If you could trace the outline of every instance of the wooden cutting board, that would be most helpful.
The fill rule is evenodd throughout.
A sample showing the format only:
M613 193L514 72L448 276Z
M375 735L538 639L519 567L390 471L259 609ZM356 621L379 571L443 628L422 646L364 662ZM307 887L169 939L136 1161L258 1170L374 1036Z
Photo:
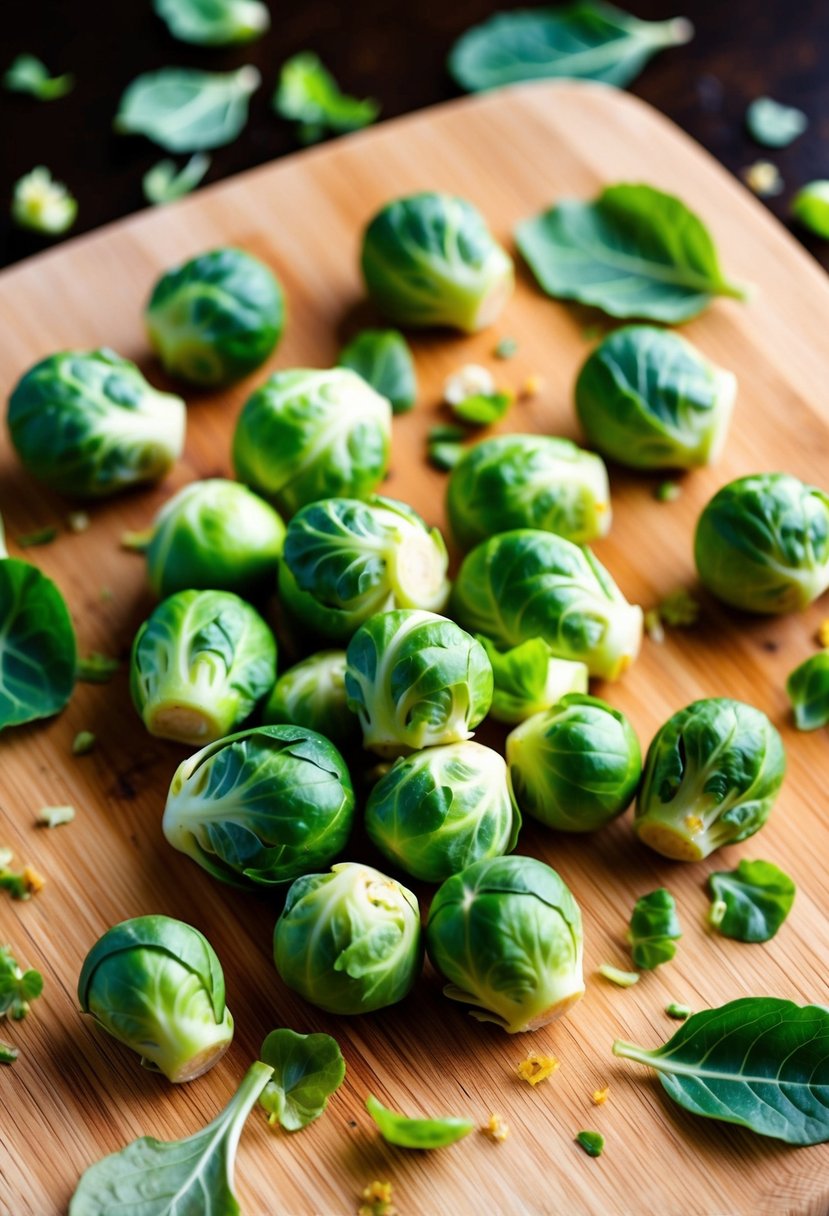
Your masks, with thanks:
M125 669L107 686L81 686L59 720L6 733L0 742L0 842L47 875L47 887L28 904L0 900L0 940L45 974L45 993L26 1022L1 1028L21 1049L18 1063L0 1071L0 1212L21 1216L62 1213L83 1168L143 1132L173 1139L196 1130L226 1103L269 1029L281 1026L336 1034L347 1060L348 1078L322 1120L295 1136L273 1131L255 1114L243 1134L237 1166L239 1196L246 1216L345 1216L356 1211L361 1188L375 1178L392 1181L400 1216L548 1213L563 1216L749 1216L824 1213L829 1205L829 1148L794 1149L677 1110L649 1073L610 1055L614 1036L656 1046L677 1028L662 1012L670 999L700 1008L750 993L829 1001L827 737L794 732L787 711L784 676L810 652L826 603L785 621L728 615L706 598L700 626L649 643L623 683L599 689L630 716L645 746L670 713L698 696L729 694L761 706L782 730L790 770L772 819L760 836L694 867L665 862L633 840L629 815L595 836L567 838L528 825L518 846L558 867L585 910L587 995L566 1019L532 1036L507 1037L446 1001L429 969L405 1004L370 1017L338 1020L307 1006L282 986L270 960L277 901L240 895L219 885L166 845L159 826L168 783L185 750L147 737L129 702ZM658 480L612 469L614 529L595 549L630 599L651 606L679 586L695 586L690 543L696 516L715 488L739 474L780 468L817 482L829 481L829 293L825 276L754 198L667 120L628 94L590 84L564 83L526 87L450 104L248 173L171 207L138 215L0 275L0 371L4 395L31 362L59 348L110 345L165 383L142 334L141 309L157 274L182 258L223 243L239 244L275 267L288 291L290 322L283 344L268 366L231 391L191 397L185 458L165 485L91 508L91 529L25 553L60 583L71 605L83 654L96 650L126 658L135 629L152 607L141 559L117 547L122 530L143 528L168 495L191 478L229 474L229 440L240 405L275 367L331 364L345 336L373 317L362 298L357 262L361 227L379 204L398 194L428 187L454 191L473 199L508 246L515 223L562 196L590 197L610 181L645 181L679 194L712 227L729 277L754 284L749 303L718 302L682 332L740 378L738 402L727 450L714 468L684 477L679 501L659 504L651 493ZM184 918L205 931L224 964L237 1033L233 1048L208 1076L173 1088L78 1015L74 988L82 957L98 935L117 920L153 911ZM424 462L425 429L443 416L439 402L443 376L471 359L492 365L505 386L542 376L539 395L516 405L501 429L536 430L579 438L571 399L574 375L591 346L583 327L597 318L540 296L522 269L516 295L493 329L471 338L429 335L413 339L421 382L417 410L394 421L393 468L385 488L440 523L445 478ZM704 926L707 872L734 866L741 857L773 859L793 875L799 889L791 919L766 947L711 937ZM624 931L634 898L664 883L677 897L684 933L676 960L629 991L614 988L593 973L603 960L626 966ZM369 1091L402 1112L506 1117L512 1135L500 1146L480 1133L449 1149L422 1155L384 1145L362 1105ZM64 518L69 507L22 472L4 436L0 442L0 506L15 555L15 536ZM531 1051L556 1054L562 1066L535 1090L517 1078L516 1066ZM39 806L74 803L77 821L53 832L33 828ZM572 1140L585 1127L607 1137L602 1159L590 1160ZM80 728L96 732L98 748L85 759L70 756L71 741ZM509 334L520 346L509 363L492 359L494 342ZM591 1091L610 1085L607 1105L592 1106Z

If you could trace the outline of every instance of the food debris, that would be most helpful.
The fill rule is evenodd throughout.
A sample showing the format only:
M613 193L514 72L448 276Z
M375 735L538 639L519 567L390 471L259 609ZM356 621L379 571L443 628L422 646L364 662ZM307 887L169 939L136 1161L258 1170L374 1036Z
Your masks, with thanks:
M74 533L82 533L88 530L91 521L89 515L85 512L77 511L69 514L66 521L68 529Z
M493 351L494 356L500 359L508 359L514 356L518 349L518 344L515 338L509 337L504 337L498 342Z
M495 382L491 371L482 365L472 364L467 364L451 375L445 381L443 391L443 399L449 406L457 406L472 397L483 395L487 396L495 392Z
M665 1008L665 1013L670 1017L676 1020L685 1020L690 1016L692 1011L689 1006L671 1001Z
M94 733L88 730L84 730L77 733L73 741L72 748L72 753L77 756L85 755L92 751L96 742L96 737Z
M665 481L658 484L653 491L653 495L656 500L662 502L670 502L674 501L680 497L682 492L681 486L677 482L669 481Z
M47 526L27 534L17 536L17 544L22 548L34 547L48 544L54 541L58 534L58 529L54 526Z
M527 1082L533 1087L546 1079L557 1071L560 1066L560 1062L555 1056L545 1056L532 1053L524 1060L519 1063L517 1070L519 1077Z
M580 1132L576 1135L575 1140L588 1155L595 1158L600 1156L603 1150L605 1142L604 1138L600 1133L593 1131L585 1130Z
M520 390L520 396L523 398L531 398L536 396L543 390L545 383L544 378L539 374L533 374L526 378Z
M816 634L817 640L822 647L829 648L829 618L826 618L819 626Z
M493 1112L486 1124L482 1126L481 1130L493 1140L500 1143L506 1140L510 1133L510 1129L508 1125L499 1114Z
M7 1016L16 1021L22 1020L30 1011L30 1002L41 995L43 988L43 978L40 972L30 969L24 972L13 955L9 946L0 946L0 1018Z
M361 1194L363 1202L359 1207L357 1216L397 1216L397 1210L392 1201L392 1183L375 1180L364 1188Z
M743 179L749 188L759 197L763 198L776 196L782 193L784 186L784 182L776 165L766 160L759 160L742 170Z
M108 683L120 667L120 661L93 651L87 658L78 660L76 676L79 681L91 683Z
M148 548L153 536L153 529L147 529L142 531L126 531L121 534L120 543L121 547L128 550L136 552L144 552Z
M625 971L608 964L602 964L597 969L598 973L611 982L620 987L626 988L632 986L638 982L640 977L638 972Z
M428 446L428 457L431 463L441 471L449 471L455 467L463 453L463 445L456 441L431 441Z
M596 1105L602 1105L606 1103L609 1095L609 1086L604 1087L604 1088L593 1091L592 1098L592 1102Z
M19 872L13 871L10 867L13 857L12 851L3 847L0 851L0 888L8 891L13 899L20 900L27 900L40 891L45 882L42 876L29 865L24 866L23 870Z
M699 618L700 604L685 588L680 588L667 596L656 608L650 609L645 613L644 624L650 638L658 644L663 643L665 636L664 625L683 628L693 626Z
M17 1049L4 1041L0 1040L0 1063L5 1064L11 1064L17 1059L19 1053Z
M73 822L76 814L75 808L69 804L62 806L50 806L44 807L36 814L36 825L52 828Z

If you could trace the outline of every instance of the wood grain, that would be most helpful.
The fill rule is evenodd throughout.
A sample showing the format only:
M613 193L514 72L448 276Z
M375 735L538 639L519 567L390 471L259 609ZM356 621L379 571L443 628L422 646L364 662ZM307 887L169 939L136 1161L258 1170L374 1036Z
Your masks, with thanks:
M125 670L107 687L80 686L65 714L48 724L7 733L0 743L0 840L48 876L45 891L27 904L0 903L0 938L46 975L46 992L29 1020L2 1030L22 1048L18 1063L0 1072L0 1213L46 1216L61 1212L86 1165L142 1132L175 1138L200 1126L227 1101L267 1031L280 1025L335 1033L348 1060L347 1080L322 1121L296 1136L274 1133L253 1116L240 1144L237 1188L247 1216L338 1216L356 1211L360 1189L375 1177L392 1180L401 1216L437 1213L693 1216L816 1213L829 1206L829 1149L793 1150L728 1126L695 1119L671 1106L654 1078L609 1054L616 1035L655 1046L675 1029L662 1010L672 998L700 1007L754 992L826 1003L829 956L825 732L801 736L791 728L783 686L786 673L812 650L822 605L790 620L766 621L728 614L706 599L701 625L645 649L623 683L600 690L629 714L645 745L669 713L697 696L728 693L768 711L785 736L790 770L778 805L761 836L694 867L664 862L635 843L627 816L594 837L569 839L528 826L519 847L552 863L571 885L585 913L587 996L569 1017L534 1036L508 1038L444 1000L429 970L405 1004L371 1017L337 1020L306 1006L281 985L269 957L277 903L226 890L167 847L159 827L168 782L184 750L148 738L129 703ZM119 533L144 526L171 491L191 478L229 472L229 436L242 401L271 368L331 363L344 337L367 318L357 270L358 233L373 209L392 195L428 186L457 191L481 205L499 238L510 244L515 223L561 195L589 196L613 180L644 180L678 193L711 224L729 276L755 285L750 303L720 302L682 331L713 359L738 373L740 388L731 437L717 467L686 477L676 503L657 503L652 480L612 469L614 527L597 549L629 598L650 606L678 586L694 586L691 540L696 514L716 487L738 474L779 467L816 482L826 480L829 291L822 273L755 201L690 140L638 100L602 87L569 83L528 87L442 107L245 175L162 211L137 217L0 275L0 367L4 390L36 359L60 347L110 345L165 383L142 337L141 307L157 274L179 259L221 243L237 243L272 263L285 283L291 314L285 341L267 368L232 391L191 399L186 457L165 485L93 508L91 530L29 553L65 589L82 648L126 656L135 629L151 607L141 560L118 549ZM238 1035L230 1052L208 1076L178 1089L137 1067L134 1056L88 1026L77 1012L74 991L80 961L97 936L118 919L158 911L190 920L206 933L224 963ZM440 523L444 479L423 460L425 429L441 417L442 378L468 359L491 363L505 385L542 374L542 392L516 406L501 428L576 436L571 384L590 346L581 330L596 318L540 297L522 271L515 298L493 330L470 338L427 335L414 340L421 388L418 408L395 422L393 466L386 488ZM799 892L789 923L768 946L748 946L707 935L705 877L745 856L771 858L794 876ZM625 965L624 929L634 898L662 883L676 893L685 934L675 962L623 992L592 975L603 960ZM499 1146L480 1134L433 1154L406 1153L380 1142L362 1105L368 1091L405 1113L467 1113L482 1123L496 1110L509 1121L512 1136ZM4 439L0 445L0 505L10 539L65 516L68 506L23 474ZM516 1065L530 1050L557 1054L561 1070L535 1091L517 1079ZM49 832L32 827L39 806L66 802L79 808L75 824ZM590 1160L572 1141L587 1126L607 1136L603 1158ZM100 742L90 757L72 758L71 742L78 729L92 729ZM490 358L498 336L518 338L519 355L504 364ZM591 1091L610 1084L608 1104L592 1106Z

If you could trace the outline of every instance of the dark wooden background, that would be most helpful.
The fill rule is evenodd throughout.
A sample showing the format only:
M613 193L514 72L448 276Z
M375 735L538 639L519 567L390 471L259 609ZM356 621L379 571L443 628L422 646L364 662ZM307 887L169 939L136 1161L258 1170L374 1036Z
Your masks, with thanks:
M308 48L317 52L347 91L379 99L384 120L453 97L458 92L445 70L446 53L459 33L496 10L523 6L487 0L269 0L274 22L266 37L248 47L223 49L189 47L172 39L147 0L7 0L2 6L2 68L21 50L39 55L53 72L74 71L77 88L65 99L46 103L2 92L0 101L0 264L13 262L44 247L44 239L13 229L8 214L13 182L40 162L70 187L80 203L74 234L86 231L143 207L141 174L165 154L141 138L116 136L110 127L122 90L140 72L169 64L222 70L253 62L262 71L263 85L253 99L248 127L234 144L215 152L207 181L213 181L295 150L292 128L275 115L269 106L280 64L291 54ZM735 173L762 156L777 162L787 190L768 204L785 221L793 192L806 181L829 176L829 3L825 0L639 0L626 6L644 19L686 15L694 21L697 35L690 45L664 53L648 67L632 88L687 130ZM742 126L746 103L762 93L802 107L810 117L810 129L788 149L769 153L755 145ZM829 267L829 245L796 229L798 237Z

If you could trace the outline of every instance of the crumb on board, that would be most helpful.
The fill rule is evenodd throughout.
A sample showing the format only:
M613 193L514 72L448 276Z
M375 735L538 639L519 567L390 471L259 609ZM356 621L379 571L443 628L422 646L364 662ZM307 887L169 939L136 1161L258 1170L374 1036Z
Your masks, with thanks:
M375 1180L366 1186L361 1193L362 1202L358 1210L357 1216L397 1216L397 1210L392 1201L392 1183Z
M532 1053L518 1064L517 1071L520 1078L528 1082L531 1086L535 1086L556 1072L560 1066L560 1062L555 1056L546 1056Z
M816 636L819 644L825 648L829 648L829 618L827 618L819 625Z
M510 1127L498 1113L492 1113L488 1121L482 1126L481 1130L494 1141L499 1143L505 1141L508 1137L510 1133Z
M592 1094L592 1102L596 1105L602 1105L607 1102L609 1093L609 1086L605 1086L604 1088L594 1090Z
M524 399L536 397L543 389L545 382L543 377L539 374L532 374L526 378L520 390L519 396Z

